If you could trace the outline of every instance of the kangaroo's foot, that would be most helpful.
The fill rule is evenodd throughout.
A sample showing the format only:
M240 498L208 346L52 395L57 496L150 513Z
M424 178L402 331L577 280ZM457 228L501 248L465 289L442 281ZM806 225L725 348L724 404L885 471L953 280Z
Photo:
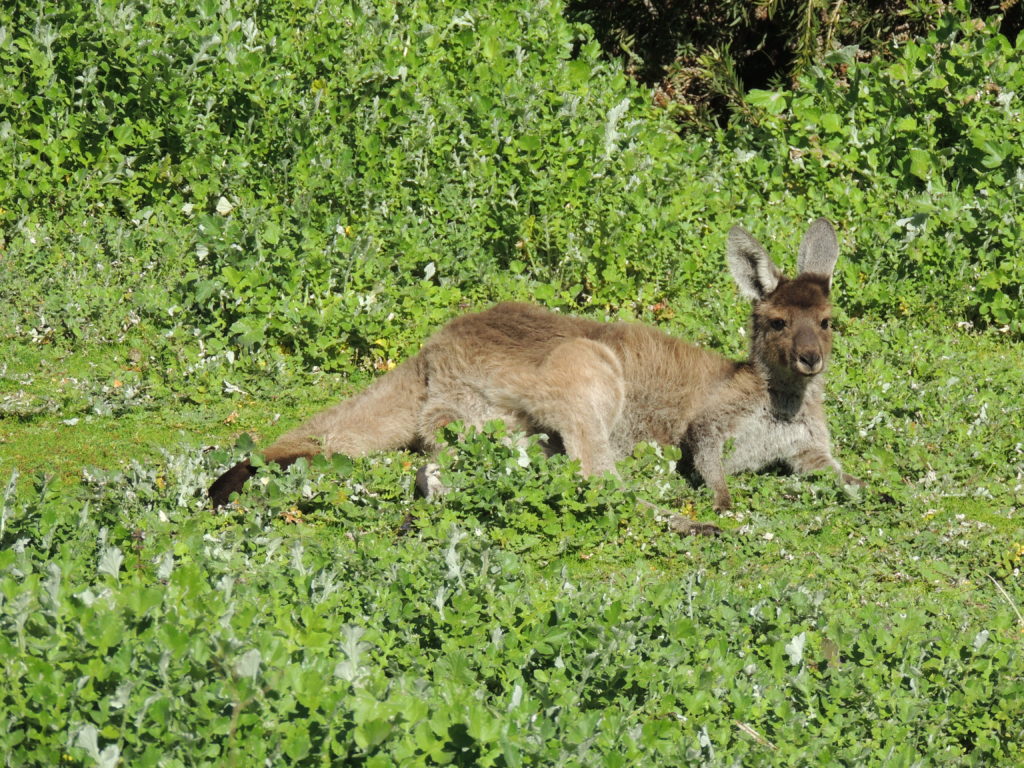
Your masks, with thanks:
M683 536L699 535L702 536L718 536L722 534L721 528L714 524L697 521L681 515L673 515L667 522L667 526L669 530Z

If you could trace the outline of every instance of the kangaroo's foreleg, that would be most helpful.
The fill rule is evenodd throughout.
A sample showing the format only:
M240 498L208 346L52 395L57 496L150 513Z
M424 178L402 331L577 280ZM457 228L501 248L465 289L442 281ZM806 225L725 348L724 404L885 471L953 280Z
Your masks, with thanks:
M684 454L688 453L694 470L713 493L713 507L717 513L731 509L732 501L726 480L727 473L723 454L725 450L726 441L732 432L733 423L742 415L742 409L727 403L707 410L700 414L689 424L683 439Z
M732 502L726 479L726 475L722 458L725 442L725 438L713 422L690 424L685 440L692 457L693 468L713 494L713 507L716 512L722 512L731 508Z
M858 478L845 472L839 463L832 455L827 446L813 445L801 451L789 461L793 471L801 474L814 472L824 469L830 469L836 473L842 485L856 487L863 487L867 484Z

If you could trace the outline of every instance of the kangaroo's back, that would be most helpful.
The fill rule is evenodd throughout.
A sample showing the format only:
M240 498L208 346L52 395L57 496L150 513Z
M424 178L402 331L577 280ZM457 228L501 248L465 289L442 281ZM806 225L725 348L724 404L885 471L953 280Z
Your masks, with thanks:
M502 302L484 311L460 316L450 321L424 344L424 349L432 358L458 356L460 362L465 361L468 375L474 375L472 370L484 365L513 366L537 366L561 343L567 339L592 337L608 325L594 320L565 315L531 304L516 302Z

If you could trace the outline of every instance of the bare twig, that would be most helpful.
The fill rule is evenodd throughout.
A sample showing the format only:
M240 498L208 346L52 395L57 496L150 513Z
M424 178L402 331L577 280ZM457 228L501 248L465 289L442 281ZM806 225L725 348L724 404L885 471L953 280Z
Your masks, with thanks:
M989 578L1008 603L1016 615L1021 628L1024 629L1024 617L1016 605L1011 597L997 580L990 575Z
M733 720L734 724L742 731L748 735L761 745L766 746L773 750L777 749L776 745L765 738L749 725L737 720Z

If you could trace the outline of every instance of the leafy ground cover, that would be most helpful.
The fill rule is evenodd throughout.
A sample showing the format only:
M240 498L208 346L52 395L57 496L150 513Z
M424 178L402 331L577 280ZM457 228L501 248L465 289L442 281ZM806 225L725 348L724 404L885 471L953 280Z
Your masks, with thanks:
M1020 42L1003 39L994 24L955 15L884 63L837 51L789 90L753 92L732 125L713 135L680 135L644 92L602 59L587 27L565 21L561 4L514 2L501 6L386 3L16 3L0 11L0 169L11 182L0 193L0 642L0 751L7 765L824 765L1012 765L1024 761L1022 442ZM579 481L572 463L473 434L443 460L453 491L438 505L413 498L414 455L320 460L265 474L223 515L208 510L202 491L224 466L391 366L448 317L502 298L530 298L595 317L639 319L740 357L745 310L723 271L724 232L739 220L766 240L787 266L806 220L824 214L838 221L843 249L836 287L838 337L827 402L838 455L869 487L850 497L830 477L744 476L730 480L737 511L716 520L707 497L671 470L679 454L642 445L621 467L623 482ZM718 539L679 539L655 509L716 521L727 533Z

